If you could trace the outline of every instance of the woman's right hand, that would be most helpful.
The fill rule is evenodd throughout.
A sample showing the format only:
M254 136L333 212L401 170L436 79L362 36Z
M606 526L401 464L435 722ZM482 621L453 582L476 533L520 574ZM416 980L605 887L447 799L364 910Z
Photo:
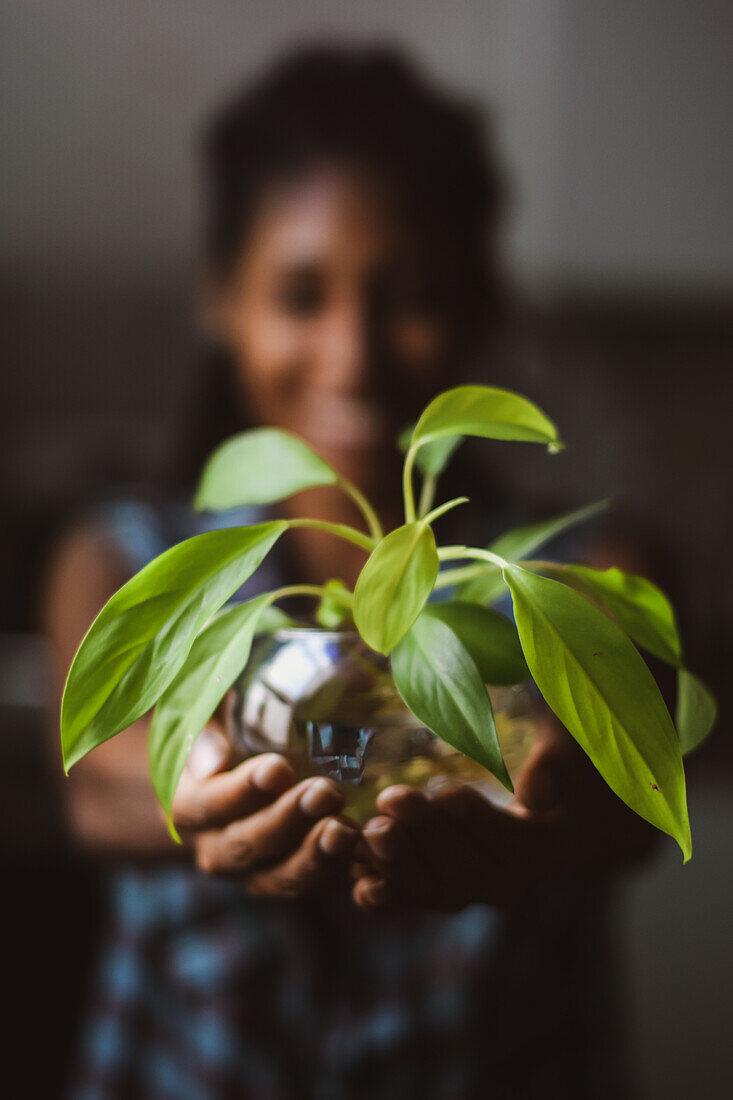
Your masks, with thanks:
M195 742L173 802L173 820L184 843L193 850L198 868L204 872L240 879L254 896L291 899L311 894L344 878L358 834L356 826L339 815L344 801L342 792L335 782L322 777L308 779L296 784L293 769L284 757L274 754L257 755L233 767L232 753L222 732L209 725Z

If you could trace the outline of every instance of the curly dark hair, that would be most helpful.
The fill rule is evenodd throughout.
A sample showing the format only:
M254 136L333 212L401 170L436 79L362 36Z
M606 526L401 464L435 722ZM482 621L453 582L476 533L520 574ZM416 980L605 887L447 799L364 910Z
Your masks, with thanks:
M460 338L467 370L496 328L503 309L503 288L494 241L503 210L504 182L491 153L482 115L472 104L443 90L419 71L398 49L382 45L300 47L282 58L228 100L211 118L203 133L204 203L203 248L205 261L214 275L225 277L241 252L267 189L314 165L332 161L379 172L441 270L442 307ZM194 411L175 467L186 484L194 477L205 455L226 435L242 427L233 392L232 373L224 353L211 352L200 392L195 395Z
M215 270L225 272L240 253L260 198L268 186L317 163L331 160L379 170L447 274L444 284L453 299L445 304L464 332L479 333L497 302L494 238L504 191L500 173L490 154L480 113L471 105L435 86L395 49L383 46L325 46L302 48L286 56L228 102L210 123L204 138L205 185L206 191L204 243L206 257Z

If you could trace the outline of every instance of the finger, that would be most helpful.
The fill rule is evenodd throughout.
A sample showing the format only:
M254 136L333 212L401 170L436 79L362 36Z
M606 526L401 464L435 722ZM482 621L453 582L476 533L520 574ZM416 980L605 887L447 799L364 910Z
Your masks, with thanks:
M550 813L558 807L561 798L563 758L556 745L547 741L540 741L533 746L525 763L517 777L515 788L515 794L521 805L533 814L542 815Z
M357 828L349 822L330 816L313 826L300 847L276 867L263 871L256 871L246 878L247 891L256 896L274 896L284 898L295 898L312 894L332 883L343 874L359 835Z
M173 804L174 823L180 832L218 827L258 810L290 787L294 780L294 772L287 760L276 754L262 754L245 761L229 771L220 772L198 781L190 770L184 770Z
M441 850L444 838L444 826L442 815L423 790L418 790L406 785L395 785L381 792L377 800L377 807L381 814L395 820L409 832L423 852L431 849L437 852Z
M371 864L358 858L353 858L349 866L349 876L353 882L361 878L373 873L373 868ZM358 849L358 841L357 846Z
M445 818L459 825L464 835L472 838L471 852L474 858L482 861L491 860L498 869L520 865L527 871L549 865L550 859L554 857L558 832L552 823L530 817L523 818L493 805L481 794L469 786L447 781L431 791L431 801L444 812Z
M419 849L421 860L415 862L415 868L424 867L422 881L407 876L411 896L436 909L459 909L472 900L505 901L549 863L556 837L554 829L544 822L521 819L494 806L470 786L445 780L426 793L402 786L387 789L377 800L379 809L405 823ZM383 877L395 881L387 866L382 866Z
M420 905L434 907L438 898L446 891L451 865L460 856L461 848L454 826L441 820L442 815L431 805L422 792L407 786L395 786L386 790L379 796L377 804L383 814L364 825L363 844L373 868L391 886L390 905L395 904L397 894L401 904Z
M211 722L204 729L195 740L188 757L185 767L197 780L203 780L230 767L234 761L231 747L224 733Z
M243 819L232 822L223 829L210 831L200 838L197 848L198 866L205 871L225 874L240 873L278 863L293 852L302 842L316 821L339 812L343 805L344 797L342 791L333 781L321 777L307 780L290 789L273 803Z
M381 814L394 818L407 826L416 826L423 827L431 824L431 814L428 799L423 791L409 786L400 784L388 787L377 796L377 808Z
M497 902L506 898L515 885L516 868L538 860L538 845L530 842L531 826L512 815L495 807L470 786L447 780L434 784L421 798L409 797L400 790L389 801L397 811L412 821L413 836L420 839L422 859L429 875L424 901L435 909L458 910L472 901L483 900Z
M403 863L416 856L409 834L403 825L388 816L383 815L371 819L364 826L362 832L362 843L360 851L366 858L365 865L387 874L396 863Z
M375 912L390 913L402 912L411 907L394 884L389 882L380 876L370 875L357 880L352 889L352 897L356 905L363 910Z

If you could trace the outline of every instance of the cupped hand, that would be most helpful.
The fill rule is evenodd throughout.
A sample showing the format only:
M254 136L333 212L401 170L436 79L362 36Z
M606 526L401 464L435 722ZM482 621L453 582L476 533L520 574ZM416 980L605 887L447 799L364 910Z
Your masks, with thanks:
M276 754L260 754L234 766L226 737L214 727L206 728L195 743L173 801L173 819L183 842L193 850L198 868L207 873L233 877L243 882L249 893L258 896L291 899L308 895L333 884L344 877L358 834L356 827L339 815L343 807L343 795L338 785L325 778L310 778L296 784L293 769L286 759Z
M352 868L354 901L363 909L456 911L476 901L504 908L517 904L539 884L571 874L601 874L637 860L653 847L655 831L633 814L610 790L569 735L551 718L539 722L537 742L515 783L516 799L506 810L495 807L473 788L453 782L436 782L426 791L398 785L381 792L377 805L380 814L365 825Z

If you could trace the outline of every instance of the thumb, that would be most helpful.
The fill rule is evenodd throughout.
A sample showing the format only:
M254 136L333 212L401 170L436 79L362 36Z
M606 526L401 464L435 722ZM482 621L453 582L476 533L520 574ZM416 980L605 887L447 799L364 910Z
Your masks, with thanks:
M204 780L228 768L233 762L233 754L228 741L223 732L214 725L208 724L195 741L188 758L187 767L196 779Z
M515 783L515 794L521 804L531 813L544 816L558 808L562 797L561 784L562 762L553 744L540 742L534 745Z

